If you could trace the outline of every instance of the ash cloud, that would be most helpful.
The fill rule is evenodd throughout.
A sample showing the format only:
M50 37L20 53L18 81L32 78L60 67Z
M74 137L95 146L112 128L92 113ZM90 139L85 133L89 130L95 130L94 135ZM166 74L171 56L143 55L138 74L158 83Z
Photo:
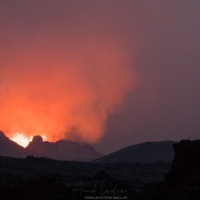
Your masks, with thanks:
M120 38L120 31L119 20L121 20L117 13L110 3L105 7L99 7L98 4L92 3L89 6L78 1L74 3L71 1L63 1L55 2L46 0L46 4L38 1L20 1L20 3L1 1L1 11L0 17L5 20L1 20L1 36L0 77L1 81L0 86L1 95L0 100L0 128L9 135L14 132L21 132L27 135L46 134L48 140L56 140L64 138L69 139L92 142L98 141L104 132L105 124L109 113L113 113L116 109L123 101L125 97L135 86L136 76L134 70L130 66L132 59L130 55L130 50L127 46L126 41Z
M29 118L31 126L25 128L40 134L41 124L47 124L43 128L48 127L52 129L50 136L51 140L63 138L72 138L76 140L99 141L95 146L100 152L108 153L128 145L146 141L167 140L178 140L186 138L198 139L200 127L199 119L200 113L199 104L200 98L199 91L200 83L199 74L200 59L199 55L200 49L200 28L199 24L200 14L199 10L200 2L184 0L180 1L164 0L139 1L127 0L72 0L64 1L42 0L27 1L23 0L14 1L0 0L0 7L0 80L1 96L0 100L1 110L0 126L7 135L7 128L11 126L20 128L20 123ZM53 128L55 125L61 134L57 135ZM81 135L84 127L85 134ZM47 115L50 120L46 120ZM44 113L39 115L35 113Z

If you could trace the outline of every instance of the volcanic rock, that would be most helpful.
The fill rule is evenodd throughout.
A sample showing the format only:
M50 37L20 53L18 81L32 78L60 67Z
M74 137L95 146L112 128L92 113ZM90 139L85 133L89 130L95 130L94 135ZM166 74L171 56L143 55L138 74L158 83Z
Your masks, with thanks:
M17 157L25 157L26 153L24 148L19 145L11 140L7 137L5 135L1 130L0 132L0 156L4 156Z
M100 157L103 155L97 152L96 152L94 148L89 144L81 144L76 142L64 140L60 140L54 143L53 142L43 141L41 136L35 136L32 141L26 148L27 152L29 155L33 155L39 157L46 157L58 160L79 161L89 161Z
M200 140L191 141L189 140L182 140L181 142L174 144L175 158L172 163L170 172L168 173L166 177L166 181L171 184L178 184L187 186L196 185L200 186Z
M132 145L119 150L115 152L100 158L92 162L101 163L117 163L121 162L126 163L139 163L137 162L144 163L153 163L158 161L162 161L167 163L172 161L174 157L173 145L174 141L161 141L157 142L147 142L135 145Z
M173 145L175 153L175 157L171 165L171 168L169 172L165 177L165 181L161 183L149 185L146 188L145 194L147 199L151 200L151 199L174 200L200 200L200 140L191 141L189 140L182 140L182 141Z

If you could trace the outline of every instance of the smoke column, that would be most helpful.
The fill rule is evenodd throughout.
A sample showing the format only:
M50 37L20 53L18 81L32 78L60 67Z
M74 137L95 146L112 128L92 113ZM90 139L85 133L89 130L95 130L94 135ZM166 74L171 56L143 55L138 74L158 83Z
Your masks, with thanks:
M46 7L37 3L30 5L24 1L23 7L14 3L11 5L6 3L0 13L4 20L1 24L2 29L1 33L0 62L0 128L9 136L15 133L23 132L29 137L38 134L45 134L50 142L63 138L72 140L81 141L94 142L99 140L104 132L105 125L108 114L114 112L122 102L127 93L134 88L136 78L134 70L130 66L132 59L131 55L124 41L112 36L117 27L116 23L111 29L109 24L105 24L106 20L102 20L102 16L107 16L109 22L110 16L109 11L105 11L103 15L97 8L92 7L89 11L85 10L81 12L80 9L76 10L76 5L67 11L61 8L69 8L65 5L60 5L56 7L53 3ZM81 13L87 14L82 18Z

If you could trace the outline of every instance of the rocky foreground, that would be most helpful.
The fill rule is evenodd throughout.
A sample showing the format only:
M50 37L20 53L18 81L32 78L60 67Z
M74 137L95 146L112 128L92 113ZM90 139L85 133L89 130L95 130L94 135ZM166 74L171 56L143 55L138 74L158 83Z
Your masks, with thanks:
M70 141L65 140L61 140L54 142L43 141L42 137L40 136L34 136L33 140L32 140L26 148L24 148L11 140L1 131L0 132L0 156L17 157L24 158L30 155L32 155L36 157L45 157L58 160L77 161L83 161L81 162L90 161L96 159L104 155L100 153L95 150L90 144L86 143L81 143Z
M30 156L24 159L20 158L0 157L0 199L40 200L75 199L108 199L153 200L200 200L200 140L192 141L185 140L174 144L175 157L170 167L170 163L159 162L146 164L137 163L133 164L124 163L106 164L89 163L64 161L60 161L44 158L38 158Z
M153 185L149 185L148 191L146 189L146 193L149 199L177 200L200 200L200 140L191 141L189 140L184 140L180 142L175 144L174 143L175 158L172 163L171 167L170 172L166 174L164 182L157 184Z
M62 161L58 161L45 158L37 158L30 156L24 159L18 158L0 157L0 195L1 199L18 199L22 200L29 199L40 200L72 199L80 199L93 198L100 199L107 198L114 199L112 198L125 199L140 198L144 192L144 184L152 182L164 181L164 175L169 171L170 163L157 162L152 164L122 164L101 164L77 162Z

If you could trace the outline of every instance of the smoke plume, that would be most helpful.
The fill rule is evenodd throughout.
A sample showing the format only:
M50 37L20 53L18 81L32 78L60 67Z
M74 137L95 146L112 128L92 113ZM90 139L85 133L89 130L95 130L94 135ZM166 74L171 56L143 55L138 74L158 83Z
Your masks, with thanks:
M30 5L26 3L20 6L16 4L11 5L5 3L4 8L0 15L5 18L2 24L0 56L0 128L9 136L16 132L20 132L25 133L28 137L37 134L45 134L50 141L54 141L63 138L67 139L91 142L98 141L104 132L105 125L108 115L116 110L116 109L122 102L127 93L134 88L136 78L133 70L130 66L132 59L130 49L126 48L126 42L118 37L112 37L112 33L117 30L118 25L114 23L112 28L110 25L109 20L112 16L109 11L105 11L102 15L100 8L93 7L89 10L81 11L74 6L74 13L65 5L59 5L49 4L48 10L44 5L37 3ZM7 12L11 14L6 15Z

